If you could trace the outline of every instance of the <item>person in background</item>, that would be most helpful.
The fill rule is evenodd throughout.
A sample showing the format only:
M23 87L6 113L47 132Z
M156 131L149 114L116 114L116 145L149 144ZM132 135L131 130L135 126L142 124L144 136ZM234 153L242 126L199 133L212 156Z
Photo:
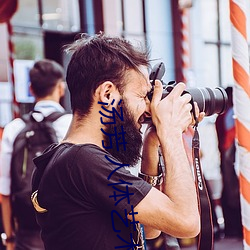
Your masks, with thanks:
M207 184L208 193L210 197L212 211L213 221L214 231L213 229L215 239L223 238L224 236L225 223L224 222L224 217L222 209L221 199L223 186L223 182L220 164L221 157L219 149L218 142L216 127L215 123L217 118L221 115L214 115L206 117L202 121L199 126L200 138L201 160L201 165L203 169L204 176Z
M233 94L233 86L228 86L225 90L228 96L228 110L223 114L217 117L216 123L216 127L218 138L219 144L219 148L221 155L221 169L223 180L222 199L221 197L223 211L225 220L225 237L237 237L242 238L242 225L241 218L240 197L238 173L235 154L236 154L235 139L235 122L234 117Z
M1 174L0 179L0 193L2 196L2 216L5 235L6 250L43 250L44 246L40 236L40 227L37 225L35 230L31 230L23 225L20 221L16 223L15 218L13 214L12 201L11 162L14 142L20 132L27 126L22 118L15 119L5 126L2 139L0 159L0 170ZM54 130L59 141L63 139L70 124L72 115L66 114L64 108L59 103L60 99L64 96L65 91L64 72L63 67L54 61L45 59L36 62L29 72L30 80L30 90L35 98L34 112L39 112L46 118L54 112L59 112L63 115L52 123ZM29 218L23 218L23 220L29 220Z

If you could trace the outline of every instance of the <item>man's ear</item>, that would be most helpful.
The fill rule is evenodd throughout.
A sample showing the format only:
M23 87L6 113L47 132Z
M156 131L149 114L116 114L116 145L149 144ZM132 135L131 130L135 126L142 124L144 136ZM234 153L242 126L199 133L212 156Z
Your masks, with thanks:
M29 84L29 92L30 92L33 97L34 95L34 93L30 82Z
M65 94L66 87L66 83L63 81L61 81L58 83L59 93L60 98L64 96Z
M109 81L106 81L100 85L97 89L95 93L97 96L100 102L108 103L108 105L116 98L118 91L116 87L113 83Z

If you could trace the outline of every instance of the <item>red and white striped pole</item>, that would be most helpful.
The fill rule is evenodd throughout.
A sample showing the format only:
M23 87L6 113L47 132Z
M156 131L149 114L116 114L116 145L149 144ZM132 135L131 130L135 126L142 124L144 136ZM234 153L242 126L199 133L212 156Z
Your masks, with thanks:
M181 8L181 61L182 77L182 81L186 84L188 79L187 74L188 70L190 67L190 60L189 45L190 47L189 40L189 11L187 8L183 8L182 10Z
M186 1L179 1L179 5L181 20L181 81L187 84L188 79L187 74L188 71L190 67L190 56L189 49L190 45L189 40L189 9L191 6L192 2ZM185 145L189 160L192 166L192 146L191 146L194 133L194 132L191 126L188 130L184 135L184 145Z
M190 68L190 56L189 49L190 45L189 40L189 8L192 6L182 6L179 0L179 5L181 17L181 81L187 84L188 82L188 78L187 73ZM193 129L190 125L189 130L184 133L183 138L184 136L184 143L191 166L192 164L192 140L194 133ZM191 3L188 2L190 5ZM187 2L182 2L185 3Z
M14 119L15 118L19 117L19 107L18 103L16 99L15 88L15 84L14 67L14 46L12 41L13 31L10 21L7 21L6 23L7 25L8 35L8 39L9 57L9 81L11 82L12 86L12 96L13 98L12 107Z
M247 39L246 16L245 7L246 9L246 0L230 0L230 13L231 27L232 49L233 74L234 78L234 89L233 93L234 103L234 111L236 119L236 144L239 168L240 193L241 195L241 210L243 229L244 245L244 249L250 249L250 107L250 93L249 70L249 56Z

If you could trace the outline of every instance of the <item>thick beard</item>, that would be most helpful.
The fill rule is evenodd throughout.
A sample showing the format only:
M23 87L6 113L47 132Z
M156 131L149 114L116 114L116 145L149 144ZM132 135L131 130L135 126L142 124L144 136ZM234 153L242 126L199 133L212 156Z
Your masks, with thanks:
M119 133L123 132L121 128L123 124L124 135L126 144L125 143L126 150L124 150L124 145L122 144L118 145L119 151L117 149L117 144L115 136L105 136L105 144L110 146L110 138L112 142L112 148L106 148L107 151L114 157L124 164L127 164L131 166L135 166L141 158L142 138L142 134L136 125L135 119L129 110L126 104L122 101L121 105L123 112L123 121L121 121L119 117L116 116L116 124L106 124L105 132L109 134L115 134L115 126L116 128L118 137L120 137L120 140L118 140L118 144L123 142L122 137Z

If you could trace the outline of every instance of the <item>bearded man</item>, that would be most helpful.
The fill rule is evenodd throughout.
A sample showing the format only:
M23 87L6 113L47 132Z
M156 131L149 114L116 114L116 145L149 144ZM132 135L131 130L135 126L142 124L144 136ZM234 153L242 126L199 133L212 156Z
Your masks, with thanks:
M33 200L37 213L37 218L42 230L42 236L46 250L55 250L82 249L86 250L95 249L109 250L114 249L144 249L143 225L146 233L146 238L153 238L158 237L161 231L178 238L183 237L194 237L199 233L200 223L195 184L185 151L182 138L182 134L192 122L190 97L189 93L182 95L185 85L181 83L177 84L170 94L162 100L162 83L156 80L152 100L147 99L152 87L148 75L149 64L148 51L144 52L136 48L129 42L122 38L108 36L101 34L90 36L85 34L77 41L71 45L67 49L72 55L67 71L67 82L70 93L73 116L72 123L64 140L59 144L53 145L41 156L35 159L37 170L33 180ZM162 181L162 173L158 172L158 149L160 145L167 170L164 183ZM142 163L140 177L132 175L126 168L136 165L141 156L141 148L143 144ZM140 131L143 121L150 116L153 126L146 132L144 142ZM162 191L158 191L160 184Z

